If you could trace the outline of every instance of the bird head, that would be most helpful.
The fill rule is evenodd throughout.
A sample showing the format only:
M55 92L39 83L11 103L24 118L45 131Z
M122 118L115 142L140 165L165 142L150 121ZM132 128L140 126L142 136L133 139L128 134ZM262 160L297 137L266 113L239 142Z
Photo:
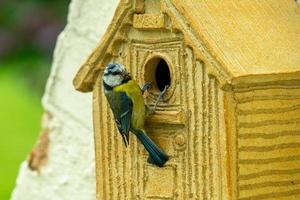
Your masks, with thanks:
M105 68L103 75L103 79L104 83L111 87L114 87L126 82L131 79L131 78L124 65L118 64L112 63L114 64L108 64Z

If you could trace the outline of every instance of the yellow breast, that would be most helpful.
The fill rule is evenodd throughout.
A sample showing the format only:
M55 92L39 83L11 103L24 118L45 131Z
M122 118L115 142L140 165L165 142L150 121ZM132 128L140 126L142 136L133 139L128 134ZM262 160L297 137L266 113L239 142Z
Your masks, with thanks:
M144 129L145 108L144 99L139 85L133 80L128 81L128 82L118 86L114 87L113 91L118 92L125 92L133 102L133 107L131 121L131 127L135 129Z

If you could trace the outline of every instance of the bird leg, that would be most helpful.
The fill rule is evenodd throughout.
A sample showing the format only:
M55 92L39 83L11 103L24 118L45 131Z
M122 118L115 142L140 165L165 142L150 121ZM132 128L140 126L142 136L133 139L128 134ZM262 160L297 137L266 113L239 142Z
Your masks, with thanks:
M150 114L148 115L153 114L154 114L156 110L158 104L162 98L163 96L166 92L169 87L170 86L166 85L163 91L161 91L155 103L153 108L148 108L148 110L147 114Z
M145 94L143 93L151 88L151 83L145 83L141 89L142 93L143 94Z
M158 104L162 98L164 94L165 94L169 86L167 84L162 92L161 90L161 92L158 97L153 108L154 112L155 111Z

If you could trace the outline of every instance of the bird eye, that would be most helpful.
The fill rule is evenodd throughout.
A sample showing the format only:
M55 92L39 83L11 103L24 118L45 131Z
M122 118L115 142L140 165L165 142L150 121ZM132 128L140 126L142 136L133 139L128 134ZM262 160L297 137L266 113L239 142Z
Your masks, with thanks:
M112 71L112 75L118 75L120 73L117 71L113 72Z

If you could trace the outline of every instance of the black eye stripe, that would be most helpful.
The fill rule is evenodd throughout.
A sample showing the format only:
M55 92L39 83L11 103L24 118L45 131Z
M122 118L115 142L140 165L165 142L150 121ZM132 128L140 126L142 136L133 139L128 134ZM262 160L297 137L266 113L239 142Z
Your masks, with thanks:
M117 75L122 73L120 71L116 71L112 72L113 71L109 71L105 73L104 72L104 76L113 75Z
M114 64L110 64L107 69L110 70L111 70L117 66Z
M121 73L118 71L113 72L111 74L113 75L117 75Z

